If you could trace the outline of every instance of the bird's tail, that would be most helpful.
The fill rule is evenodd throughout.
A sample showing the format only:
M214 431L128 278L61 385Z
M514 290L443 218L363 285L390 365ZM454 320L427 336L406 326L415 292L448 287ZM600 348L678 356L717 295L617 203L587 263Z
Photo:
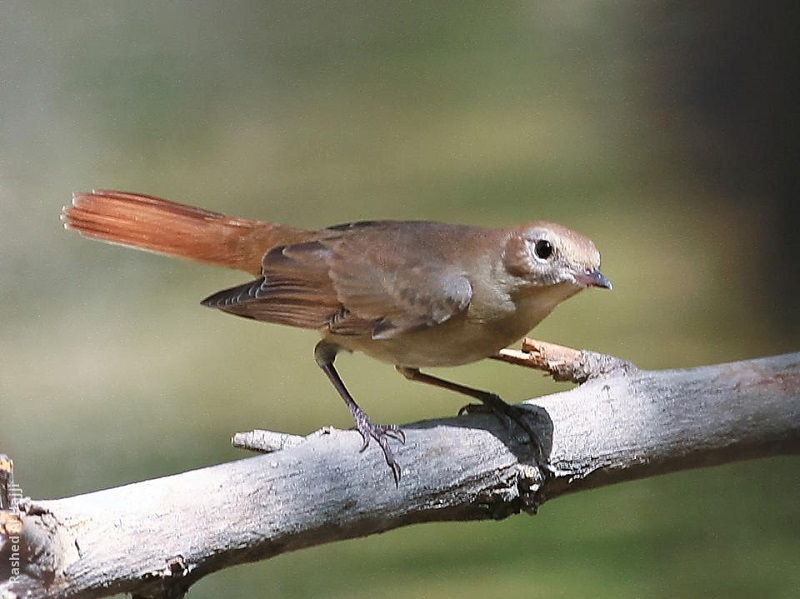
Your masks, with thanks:
M301 242L313 237L313 232L278 224L237 218L145 195L115 191L100 190L73 195L72 205L64 207L61 218L66 228L78 231L82 236L149 251L203 262L260 275L262 257L270 247Z

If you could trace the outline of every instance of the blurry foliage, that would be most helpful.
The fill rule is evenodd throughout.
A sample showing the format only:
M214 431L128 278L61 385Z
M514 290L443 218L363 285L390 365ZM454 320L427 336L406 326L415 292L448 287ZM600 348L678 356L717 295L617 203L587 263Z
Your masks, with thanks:
M684 367L785 351L798 348L797 115L789 59L796 44L797 9L787 4L722 3L446 2L5 2L0 22L0 338L0 449L14 456L25 493L39 497L66 495L242 457L227 444L230 433L258 426L301 433L329 424L349 427L349 416L310 357L315 334L229 318L196 305L207 293L242 280L238 275L89 242L61 231L57 216L70 191L95 186L146 192L226 212L313 227L365 218L424 218L499 225L546 217L591 235L601 249L614 292L588 292L566 303L535 331L540 338L616 354L649 368ZM541 516L496 523L430 525L315 549L216 574L199 585L191 596L464 597L490 596L793 596L798 588L798 461L786 458L679 474L565 498L543 508ZM341 359L342 374L376 420L400 422L453 413L460 400L400 379L390 368L357 356ZM516 400L563 388L524 370L487 362L442 373Z

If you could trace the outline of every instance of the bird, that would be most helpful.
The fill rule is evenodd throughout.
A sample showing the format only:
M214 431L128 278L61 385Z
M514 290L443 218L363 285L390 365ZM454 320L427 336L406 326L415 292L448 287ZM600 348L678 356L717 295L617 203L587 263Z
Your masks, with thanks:
M388 441L406 442L399 426L374 423L355 401L333 364L340 351L359 352L391 365L406 378L464 394L482 403L466 407L468 411L481 408L523 428L541 456L540 442L517 406L509 405L496 394L465 386L421 371L432 367L457 366L487 358L526 335L559 304L587 287L612 288L611 282L600 272L600 253L590 239L559 224L539 220L504 228L422 221L359 221L317 229L305 229L277 223L235 217L147 195L109 190L74 193L71 204L61 210L64 227L92 239L242 271L256 277L241 285L219 291L201 301L204 306L249 319L319 331L321 339L314 348L314 359L345 403L362 438L362 453L373 439L378 445L397 485L402 473Z

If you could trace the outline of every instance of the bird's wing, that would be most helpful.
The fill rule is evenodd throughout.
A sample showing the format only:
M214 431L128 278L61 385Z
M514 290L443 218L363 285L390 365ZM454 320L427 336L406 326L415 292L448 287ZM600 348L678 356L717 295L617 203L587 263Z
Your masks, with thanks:
M329 262L329 275L339 300L348 313L331 327L332 332L346 334L354 324L358 330L360 321L371 322L371 337L378 339L390 338L400 333L441 324L466 309L472 299L472 288L467 278L446 261L431 253L425 242L427 236L415 234L415 223L408 223L406 228L385 226L381 229L362 230L360 234L344 235L332 242L332 252Z
M417 230L421 225L376 222L351 224L328 229L320 240L273 248L264 257L262 278L242 286L220 292L204 300L204 304L250 318L308 328L326 328L332 333L344 335L368 334L377 339L390 338L402 332L433 326L444 322L467 308L472 296L472 288L466 277L432 253L426 242L429 237Z
M327 263L330 257L330 249L315 241L291 245L279 246L267 252L263 259L262 277L249 283L215 293L204 300L201 304L241 316L263 321L305 328L325 328L343 310L328 274Z

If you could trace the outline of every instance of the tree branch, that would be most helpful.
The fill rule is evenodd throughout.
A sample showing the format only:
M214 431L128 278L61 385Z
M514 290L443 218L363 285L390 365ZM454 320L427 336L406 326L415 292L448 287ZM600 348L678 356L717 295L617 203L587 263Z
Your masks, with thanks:
M407 444L396 448L396 457L403 467L403 478L396 489L377 447L358 454L360 436L356 432L327 429L303 438L260 431L236 437L238 445L271 451L266 455L65 499L21 501L20 575L4 582L13 533L0 528L0 597L100 597L122 592L135 593L137 597L179 597L197 579L221 568L327 542L371 534L418 522L502 518L523 511L534 513L543 502L571 492L682 469L779 454L800 453L800 353L685 370L643 371L615 358L572 350L558 357L552 346L502 354L498 359L542 367L560 378L588 381L576 389L526 402L530 422L543 440L547 466L535 465L524 435L512 436L493 418L478 414L406 425Z

